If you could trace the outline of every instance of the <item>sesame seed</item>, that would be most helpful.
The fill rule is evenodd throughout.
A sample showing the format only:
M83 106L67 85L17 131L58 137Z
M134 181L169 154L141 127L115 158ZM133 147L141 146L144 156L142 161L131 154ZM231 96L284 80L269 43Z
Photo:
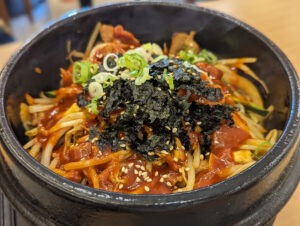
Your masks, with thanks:
M204 160L204 155L202 153L200 156L200 160Z
M147 154L150 156L152 156L156 153L152 152L149 152Z
M160 79L163 78L159 75L157 76L159 80Z
M155 174L153 175L158 176L159 172L158 174L158 171L155 171Z
M124 171L125 174L129 173L128 172L128 168L125 168Z
M166 140L166 144L169 145L170 141L169 139L167 142Z
M150 178L148 176L143 178L145 179L143 180L148 181Z
M183 190L181 188L176 191L181 192L183 191Z
M92 139L92 143L93 143L99 139L96 137Z
M195 124L200 125L203 123L199 121Z
M105 100L106 100L106 96L103 96L102 99Z
M173 158L175 162L178 162L178 158L176 157Z
M150 191L150 188L148 186L144 186L145 191L148 192Z
M141 170L144 170L145 172L145 167L143 166L141 166Z
M214 140L214 144L219 144L220 142L218 140Z
M161 184L162 183L164 182L164 178L161 177L160 180Z
M121 172L125 172L125 168L124 165L121 169Z
M184 169L186 170L184 171L189 171L191 169L188 167Z
M148 173L146 172L139 171L142 172L141 174L145 179L148 175Z
M172 151L174 149L173 144L172 146L171 144L169 149Z
M126 147L126 145L125 144L121 144L120 147Z
M135 167L139 169L140 168L142 167L139 165L135 165Z
M166 174L162 175L162 178L168 178L168 176L169 175Z
M119 189L121 189L125 186L123 184L119 184Z
M166 150L162 150L161 153L164 154L169 154Z
M139 173L135 168L134 173L136 175Z
M169 181L165 184L167 184L167 186L171 187L172 185Z
M190 122L185 122L185 125L190 125Z
M138 177L136 177L136 182L140 182L142 180Z
M143 172L141 170L140 172L139 170L138 175L141 176Z
M156 88L158 89L156 90L161 91L161 88L159 87Z
M174 133L176 133L178 129L175 127L172 129L173 134Z
M152 182L152 179L150 178L145 181L149 182Z
M128 164L128 167L131 168L134 164L135 163L132 163Z
M166 126L164 127L168 130L170 130L172 129L168 126Z

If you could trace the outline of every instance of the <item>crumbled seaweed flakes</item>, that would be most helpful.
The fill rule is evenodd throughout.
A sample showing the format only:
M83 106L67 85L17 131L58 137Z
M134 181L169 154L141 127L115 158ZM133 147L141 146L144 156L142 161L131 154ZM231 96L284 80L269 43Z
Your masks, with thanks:
M189 98L191 94L195 94L195 95L203 97L210 101L215 102L217 102L223 98L223 95L220 89L218 88L207 87L202 83L195 83L193 84L179 84L178 83L176 91L182 89L186 91L186 97Z
M216 102L222 99L223 97L222 93L220 89L207 86L207 82L200 79L200 72L196 70L193 66L186 62L180 59L173 58L171 59L163 59L151 65L149 72L152 77L156 80L161 83L165 83L164 79L161 75L165 72L172 74L174 79L175 89L177 91L182 88L187 91L191 94L192 93L205 98L210 101L214 101Z
M233 125L233 121L231 117L231 113L236 109L228 105L224 105L218 104L212 106L201 104L197 104L193 103L190 108L190 113L188 118L185 119L191 123L193 130L199 121L202 129L206 134L210 134L219 129L219 125L223 124L225 122L229 125Z
M85 89L83 92L78 95L77 96L77 105L80 107L86 107L90 102L91 101L86 100L86 94Z
M117 80L114 84L108 91L106 101L101 116L107 122L108 126L99 136L99 147L102 148L109 143L113 151L117 151L120 147L120 142L116 141L120 132L124 133L127 141L131 148L149 159L150 158L147 154L149 151L164 150L168 151L173 144L174 136L178 135L178 133L172 133L171 128L179 128L178 132L183 129L181 125L181 108L177 105L176 100L171 97L170 93L165 91L154 86L152 82L148 81L139 86L135 86L134 81L126 80ZM123 112L118 117L116 123L110 123L110 115L123 108ZM149 137L144 131L145 125L152 129L153 135Z
M196 125L200 126L202 130L201 150L203 154L204 153L208 152L211 144L211 140L210 135L214 132L219 129L221 124L226 124L230 126L234 123L232 119L231 114L236 110L234 107L227 105L221 105L219 104L211 106L202 104L197 104L193 103L190 108L190 112L189 116L184 119L189 121L193 130L195 129Z
M169 150L169 145L166 144L167 138L166 136L156 135L157 134L153 135L149 138L145 140L141 141L142 140L137 140L137 141L133 146L133 148L148 160L155 160L153 159L157 156L149 156L148 153L154 151L153 148L155 147L160 150Z
M105 89L106 95L106 99L104 108L101 114L102 117L107 119L108 118L110 113L115 111L116 110L123 109L125 106L127 102L132 102L132 96L131 96L133 84L132 83L131 85L132 81L124 80L119 80L115 81L112 87L109 87Z
M184 82L195 80L198 80L202 82L203 82L200 78L200 73L188 63L180 59L174 58L170 59L163 59L149 66L149 74L155 78L163 74L166 69L168 73L172 73L175 81Z
M98 137L99 133L98 128L98 124L94 125L89 128L89 141L91 141L95 138Z
M232 106L218 104L218 102L223 96L220 89L208 87L206 82L201 80L199 72L181 60L175 58L173 59L163 59L150 66L149 73L153 78L138 86L134 84L134 81L120 79L115 81L112 86L105 88L106 98L103 109L100 113L101 118L106 122L106 128L100 133L96 134L97 139L96 143L101 150L111 146L112 151L117 151L124 147L125 144L148 160L153 160L158 156L152 155L148 155L149 152L170 151L175 147L175 137L178 137L186 150L190 150L190 140L186 130L185 121L190 124L190 129L194 130L200 121L201 133L200 140L201 150L203 154L208 151L211 143L210 135L219 128L222 123L232 124L231 113L235 110ZM208 105L195 103L190 101L190 97L193 93L212 102L216 102L216 104ZM174 77L175 89L171 91L163 76L167 73L173 73ZM115 121L110 120L112 114L119 113ZM181 89L185 90L185 95L178 95Z

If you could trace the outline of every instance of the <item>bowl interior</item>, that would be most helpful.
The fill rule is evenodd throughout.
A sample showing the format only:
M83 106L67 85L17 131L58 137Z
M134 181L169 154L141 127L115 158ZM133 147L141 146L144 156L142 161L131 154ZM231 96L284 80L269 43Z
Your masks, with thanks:
M173 4L171 8L168 4L143 4L138 5L132 4L125 4L117 6L108 6L82 13L71 18L59 22L45 30L26 45L10 62L5 71L6 81L3 85L4 101L4 106L6 110L6 115L17 138L22 144L27 141L19 119L19 103L24 100L24 94L27 92L34 96L43 90L52 90L58 87L60 78L59 73L59 68L68 66L69 62L66 60L67 52L67 41L71 41L71 48L80 51L84 51L90 35L96 23L100 22L114 25L121 24L126 29L134 33L141 42L155 42L162 45L165 41L169 45L172 32L182 32L197 31L196 40L201 46L215 52L220 58L247 57L256 57L258 62L250 66L266 83L270 90L270 95L266 96L261 87L257 84L266 100L266 106L272 103L275 107L274 117L265 124L267 128L284 129L291 107L291 87L285 67L275 51L276 47L253 29L228 16L205 9ZM34 73L37 66L42 70L41 74Z

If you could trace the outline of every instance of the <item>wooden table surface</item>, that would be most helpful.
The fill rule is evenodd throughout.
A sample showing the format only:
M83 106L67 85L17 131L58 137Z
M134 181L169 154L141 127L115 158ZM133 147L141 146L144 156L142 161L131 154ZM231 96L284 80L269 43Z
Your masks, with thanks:
M285 54L287 55L298 72L300 72L300 0L218 0L211 0L207 1L199 2L198 5L223 12L233 16L245 22L259 30L269 38L282 49ZM300 185L299 185L290 200L277 216L274 226L300 226ZM20 43L14 43L12 44L0 46L0 69L3 67L6 61L20 45Z

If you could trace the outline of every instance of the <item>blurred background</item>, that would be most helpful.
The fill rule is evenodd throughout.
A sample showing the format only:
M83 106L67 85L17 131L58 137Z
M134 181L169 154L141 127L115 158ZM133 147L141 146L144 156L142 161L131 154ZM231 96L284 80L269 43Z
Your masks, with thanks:
M96 6L101 4L106 3L125 1L126 0L0 0L0 44L8 43L12 41L25 41L41 30L45 26L52 21L54 21L70 13L83 7L92 6ZM167 0L169 1L193 3L193 0Z

